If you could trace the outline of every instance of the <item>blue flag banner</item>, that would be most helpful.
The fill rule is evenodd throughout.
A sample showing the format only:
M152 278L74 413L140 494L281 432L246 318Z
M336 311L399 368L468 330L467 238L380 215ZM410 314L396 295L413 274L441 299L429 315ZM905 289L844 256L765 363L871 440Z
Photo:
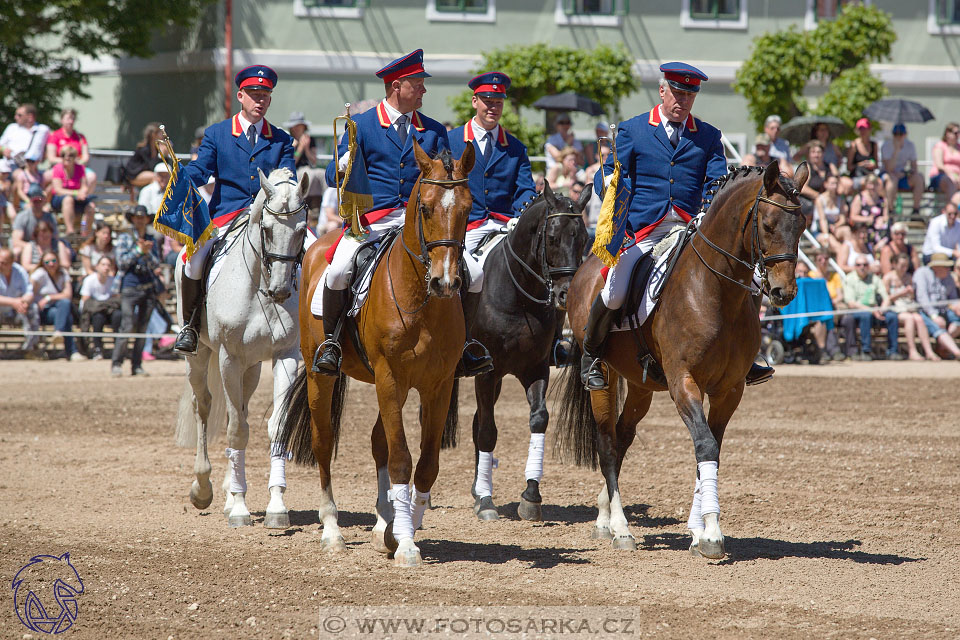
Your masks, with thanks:
M175 155L171 153L171 161L168 165L171 177L165 191L163 200L154 220L154 228L165 235L178 241L185 246L186 258L189 259L197 249L210 239L216 227L211 220L207 203L202 197L197 187L186 173Z
M628 220L629 188L628 181L623 173L622 166L615 159L612 178L606 190L598 218L592 251L606 266L611 267L615 266L619 260L619 254L624 242L626 228Z

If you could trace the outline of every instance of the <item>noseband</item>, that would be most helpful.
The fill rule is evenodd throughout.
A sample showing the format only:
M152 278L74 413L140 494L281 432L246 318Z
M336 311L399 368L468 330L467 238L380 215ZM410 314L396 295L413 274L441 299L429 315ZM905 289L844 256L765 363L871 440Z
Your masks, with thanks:
M752 273L759 267L761 279L761 287L756 289L730 277L720 272L709 265L691 241L691 245L703 264L713 273L756 295L768 288L767 265L786 260L797 260L799 256L795 253L785 253L765 256L760 240L758 207L761 201L775 206L785 211L792 212L801 209L800 205L780 203L763 196L764 185L761 184L756 197L741 230L741 234L745 231L748 224L753 220L753 240L751 244L751 259L749 263L738 258L710 241L702 232L698 226L694 232L711 248L747 268ZM689 224L695 224L693 219Z
M537 304L552 306L555 297L553 278L576 274L580 264L572 266L552 267L547 260L546 232L547 222L550 218L563 217L573 217L580 218L581 214L570 212L554 212L546 215L543 224L538 232L540 244L538 255L540 266L540 274L533 270L516 252L511 243L512 230L504 241L506 253L523 267L534 279L546 289L548 296L544 299L540 299L528 293L517 280L507 261L507 272L515 288L528 299Z
M267 202L264 203L262 212L259 221L260 249L259 253L260 261L269 281L271 274L271 266L273 262L289 262L299 265L304 255L303 242L299 242L299 251L295 254L288 254L276 253L267 251L263 221L263 212L268 213L274 217L283 218L289 217L299 213L307 208L306 203L301 200L298 207L290 211L277 211L270 208ZM290 275L296 287L296 270L294 269ZM293 181L284 181L288 184L298 185ZM261 293L268 295L262 288Z

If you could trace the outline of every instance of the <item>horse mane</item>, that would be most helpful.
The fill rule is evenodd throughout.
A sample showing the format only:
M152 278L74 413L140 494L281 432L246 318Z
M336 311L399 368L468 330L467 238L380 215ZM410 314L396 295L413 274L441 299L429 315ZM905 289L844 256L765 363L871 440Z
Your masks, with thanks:
M279 167L272 170L268 176L268 181L272 184L276 185L280 182L284 182L295 181L295 174L285 167Z
M452 153L447 147L437 152L433 157L434 160L439 160L442 162L444 169L447 173L448 177L452 177L454 166L454 159Z
M720 205L738 186L747 182L747 178L762 178L766 167L754 166L743 166L735 167L731 165L728 173L710 182L707 188L707 195L715 195L710 204L711 208L714 204ZM781 174L778 181L780 186L788 195L796 191L795 183L792 179Z

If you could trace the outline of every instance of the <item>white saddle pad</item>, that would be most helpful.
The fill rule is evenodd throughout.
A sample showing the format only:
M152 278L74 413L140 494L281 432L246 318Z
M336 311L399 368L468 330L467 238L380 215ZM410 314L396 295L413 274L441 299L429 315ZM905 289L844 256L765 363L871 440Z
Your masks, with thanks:
M363 266L363 271L355 282L351 285L357 292L353 302L353 305L348 313L351 316L356 316L360 311L368 296L373 274L377 265L389 258L385 255L380 261L372 260ZM328 267L324 271L312 296L311 301L311 313L319 316L323 316L323 284L325 281L325 274Z
M476 248L471 254L480 266L481 270L483 268L485 261L492 251L498 245L507 237L507 233L498 233L492 235L483 243Z
M630 330L632 323L639 327L643 324L655 307L659 299L658 295L662 287L666 273L668 261L684 234L671 231L671 235L664 239L665 244L663 248L658 244L654 251L663 250L650 273L639 308L631 315L625 314L620 324L612 327L610 331L623 331ZM682 225L674 230L683 229Z

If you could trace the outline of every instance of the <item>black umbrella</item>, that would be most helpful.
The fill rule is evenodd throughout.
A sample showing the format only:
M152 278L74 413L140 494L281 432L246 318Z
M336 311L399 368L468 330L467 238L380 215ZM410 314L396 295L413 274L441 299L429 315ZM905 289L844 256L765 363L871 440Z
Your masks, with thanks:
M571 111L578 111L586 113L592 116L597 116L603 113L603 109L599 103L591 99L573 92L566 92L559 94L544 96L533 104L533 108L548 110Z
M935 119L933 114L924 106L916 102L900 98L889 98L875 101L864 109L863 114L871 119L895 123L918 122L924 122Z
M815 115L813 116L799 116L792 119L781 127L780 136L795 145L803 145L811 139L814 127L818 124L825 124L829 127L831 139L842 135L847 132L847 127L843 121L836 117L823 115Z

